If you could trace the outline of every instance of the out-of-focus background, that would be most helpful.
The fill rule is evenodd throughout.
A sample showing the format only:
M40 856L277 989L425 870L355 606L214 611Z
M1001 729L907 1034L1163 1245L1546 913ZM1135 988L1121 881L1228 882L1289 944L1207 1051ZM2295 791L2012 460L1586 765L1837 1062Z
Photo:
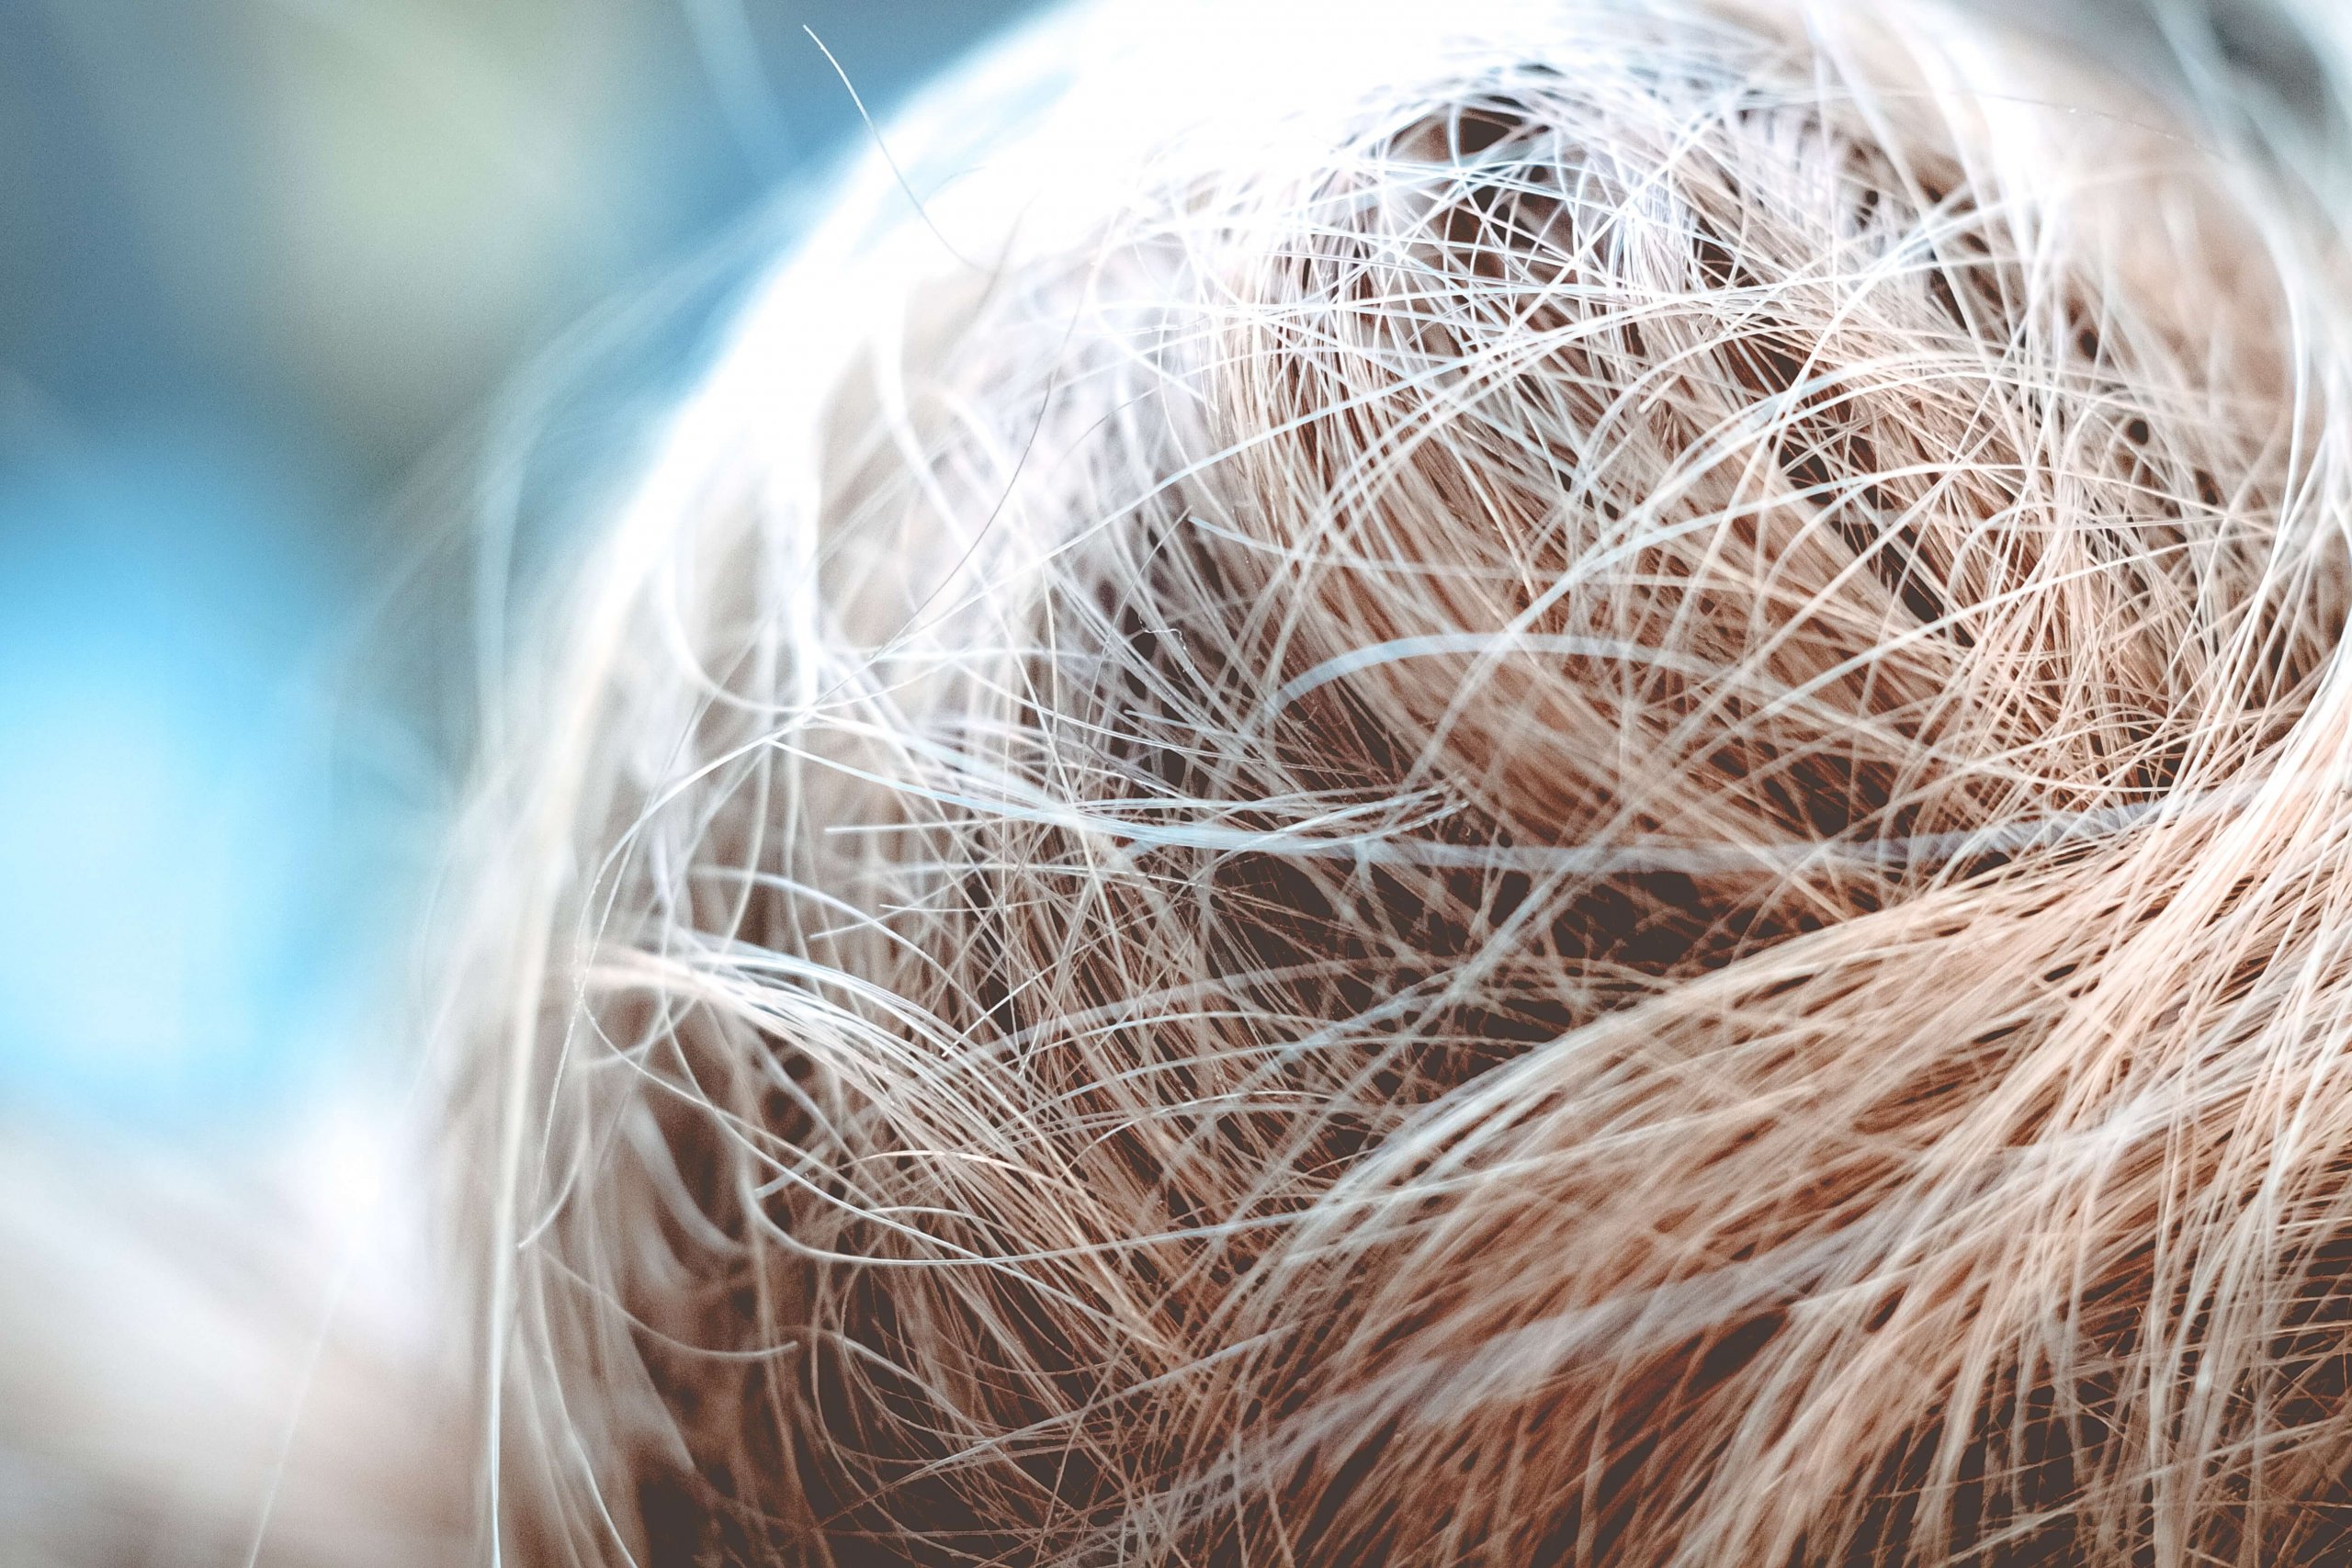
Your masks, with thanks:
M467 631L435 562L514 493L558 520L618 468L790 220L789 196L867 135L843 76L878 118L916 84L1023 9L1027 0L0 0L0 1121L242 1140L378 1051L404 985L396 961L424 895L461 749L438 645Z

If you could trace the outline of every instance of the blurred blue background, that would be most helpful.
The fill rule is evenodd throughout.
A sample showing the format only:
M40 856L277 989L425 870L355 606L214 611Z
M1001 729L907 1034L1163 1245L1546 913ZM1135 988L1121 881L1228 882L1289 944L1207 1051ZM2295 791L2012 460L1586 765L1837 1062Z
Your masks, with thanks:
M812 28L877 113L1014 13L1014 0L0 0L0 1116L237 1134L386 1047L399 967L461 758L465 579L434 566L509 487L561 526L695 362L729 300L789 222L789 193L865 133Z

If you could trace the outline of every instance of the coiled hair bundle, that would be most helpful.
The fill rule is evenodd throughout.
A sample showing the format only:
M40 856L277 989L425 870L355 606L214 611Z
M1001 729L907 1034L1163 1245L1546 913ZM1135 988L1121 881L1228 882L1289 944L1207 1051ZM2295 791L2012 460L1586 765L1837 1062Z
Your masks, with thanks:
M891 133L923 211L877 161L771 284L568 605L485 815L493 856L456 973L469 1033L457 1141L480 1239L499 1531L529 1561L779 1563L2264 1563L2335 1561L2352 1538L2352 692L2343 658L2352 423L2340 235L2181 96L2128 86L2037 41L1928 6L1487 0L1475 6L1078 11L1010 46Z

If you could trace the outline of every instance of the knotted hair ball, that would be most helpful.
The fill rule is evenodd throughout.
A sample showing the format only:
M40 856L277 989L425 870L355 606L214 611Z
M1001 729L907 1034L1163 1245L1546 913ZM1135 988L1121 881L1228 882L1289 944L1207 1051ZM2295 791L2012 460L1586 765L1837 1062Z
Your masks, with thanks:
M2352 690L2343 659L2352 426L2340 244L2313 204L2182 91L2134 86L1974 17L1921 6L1481 0L1477 5L1088 9L1049 20L923 101L775 275L555 618L485 807L494 849L460 963L462 1213L478 1217L495 1527L518 1561L668 1564L2253 1564L2342 1562L2352 1520Z

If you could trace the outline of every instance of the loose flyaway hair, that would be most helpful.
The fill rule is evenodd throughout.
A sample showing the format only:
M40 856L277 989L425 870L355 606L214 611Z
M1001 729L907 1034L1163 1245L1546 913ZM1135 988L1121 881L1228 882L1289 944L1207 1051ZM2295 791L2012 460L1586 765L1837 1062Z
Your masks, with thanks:
M2352 1540L2352 374L2345 246L2324 198L2193 71L2147 85L1972 15L1920 5L1483 0L1465 6L1100 6L1049 20L925 101L770 282L550 626L483 794L481 894L451 968L462 1051L451 1200L474 1232L487 1508L504 1561L571 1564L2260 1564L2342 1562Z

